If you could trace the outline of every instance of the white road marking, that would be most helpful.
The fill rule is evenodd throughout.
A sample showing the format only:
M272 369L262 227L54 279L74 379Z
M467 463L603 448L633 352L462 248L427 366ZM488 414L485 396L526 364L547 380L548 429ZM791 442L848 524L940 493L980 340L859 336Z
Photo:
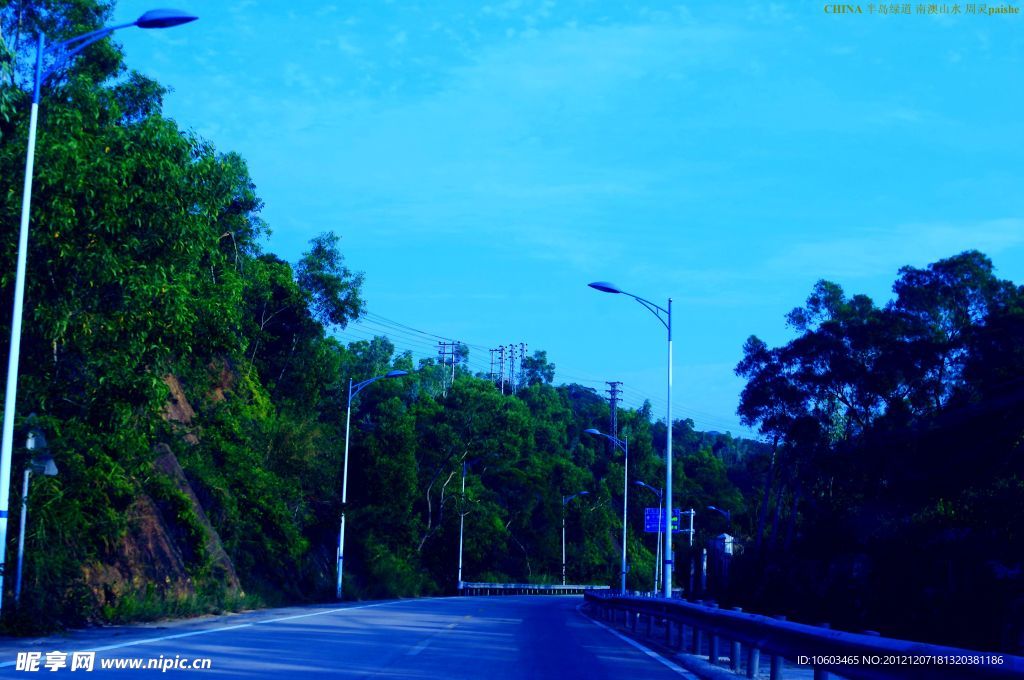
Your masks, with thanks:
M417 655L425 649L431 642L432 638L428 638L409 650L406 654L410 656L414 656Z
M455 628L458 624L456 621L445 626L445 630L439 631L430 637L424 640L414 647L409 650L405 655L413 656L417 655L425 649L433 640L436 636L445 633L445 632Z
M580 611L580 607L577 607L577 611L588 620L604 629L663 664L670 669L688 680L700 680L699 677L693 674L667 659L661 655L636 641L628 637L621 634L617 631L594 619L586 616Z
M408 601L401 600L387 602L336 608L304 614L276 618L242 624L205 629L170 635L127 642L84 650L90 652L100 652L153 643L246 628L266 624L343 612L384 606L402 603ZM0 662L0 668L14 666L17 661ZM431 598L435 601L454 598ZM72 641L68 640L65 645L71 644Z
M406 656L414 656L427 648L427 645L431 643L434 638L447 632L459 625L457 621L456 623L445 626L443 631L438 631L416 646L406 652Z

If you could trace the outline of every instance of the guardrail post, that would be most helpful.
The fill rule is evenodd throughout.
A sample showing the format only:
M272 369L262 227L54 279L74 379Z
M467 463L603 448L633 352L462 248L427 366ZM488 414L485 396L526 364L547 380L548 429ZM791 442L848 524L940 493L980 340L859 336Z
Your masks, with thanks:
M716 632L712 632L710 638L708 659L710 664L717 666L719 654L719 637ZM712 601L709 605L710 608L716 609L718 608L718 604Z
M782 680L783 674L783 666L782 668L783 657L774 654L771 656L770 667L770 680ZM785 616L780 615L773 618L782 621L786 620Z
M760 654L760 650L755 647L751 647L748 649L747 672L747 678L757 678L759 674Z
M814 680L829 680L829 673L824 669L819 668L815 667L813 671L813 676ZM830 623L822 623L818 625L825 629L830 629L831 627Z
M733 640L731 644L731 651L730 656L731 662L730 666L732 671L736 673L740 672L741 660L740 661L741 653L741 646L739 640ZM732 610L736 612L742 612L742 607L733 607Z
M684 651L685 647L685 640L688 627L681 620L679 623L679 633L677 647L677 651Z
M672 638L672 622L669 618L664 618L663 621L665 629L665 637L664 641L667 646L671 646Z
M646 634L647 637L651 637L652 633L654 618L652 614L648 613L646 616L647 619Z
M637 626L639 616L639 612L634 612L630 610L627 610L630 620L630 627L635 634Z
M692 627L691 640L691 654L699 655L702 651L703 646L702 633L698 625L694 624ZM698 605L703 605L703 600L696 600L694 603Z

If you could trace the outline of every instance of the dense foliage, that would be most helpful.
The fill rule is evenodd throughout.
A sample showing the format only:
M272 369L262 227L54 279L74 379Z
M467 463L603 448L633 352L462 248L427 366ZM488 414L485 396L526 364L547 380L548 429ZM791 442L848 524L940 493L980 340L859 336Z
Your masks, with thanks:
M889 634L927 638L966 645L1020 650L1024 644L1024 579L1022 575L1024 495L1024 289L995 276L990 259L972 250L922 268L904 267L894 285L894 299L882 308L863 295L848 297L836 283L820 281L805 304L787 316L798 336L784 346L771 348L754 336L747 341L737 373L748 379L739 410L748 424L756 424L775 443L753 540L755 548L736 597L763 607L794 609L804 615L852 627L884 628Z

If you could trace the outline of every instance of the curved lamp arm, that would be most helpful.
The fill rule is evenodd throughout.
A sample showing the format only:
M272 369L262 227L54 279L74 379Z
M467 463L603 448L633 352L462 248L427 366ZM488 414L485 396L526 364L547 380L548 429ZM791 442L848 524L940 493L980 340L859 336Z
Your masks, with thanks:
M401 377L409 374L409 371L399 370L392 370L385 374L368 379L354 384L355 385L350 384L349 399L350 402L359 392L367 386L379 380L384 379Z
M725 509L719 508L713 505L710 505L706 507L709 510L716 511L724 517L731 522L731 511Z
M196 20L198 17L178 10L166 9L157 9L148 11L132 22L101 28L54 44L44 51L43 46L44 36L40 33L38 40L36 76L34 87L34 101L38 102L38 92L45 80L72 58L87 47L105 38L115 31L124 28L135 26L148 29L173 27ZM44 54L53 54L54 62L44 71L40 65Z
M644 482L639 480L635 480L634 483L635 485L640 486L647 489L653 493L656 494L660 501L663 495L662 490L654 487Z
M562 496L562 501L563 507L577 497L587 495L589 495L590 491L581 491L576 493L569 496Z
M634 299L650 311L666 328L671 334L671 312L655 303L623 290L614 284L607 282L593 282L587 285L602 292L626 295Z
M603 433L598 430L593 428L589 428L584 431L585 433L606 438L610 441L617 447L625 452L627 446L628 438L625 440L621 440L609 434Z

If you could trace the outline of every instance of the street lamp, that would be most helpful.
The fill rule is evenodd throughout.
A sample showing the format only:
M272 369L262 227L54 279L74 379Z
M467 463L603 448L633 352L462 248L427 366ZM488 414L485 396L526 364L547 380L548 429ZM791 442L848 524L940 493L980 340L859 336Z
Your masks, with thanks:
M603 433L595 428L585 429L585 433L606 438L624 452L624 483L623 506L623 530L621 563L620 580L620 590L624 595L626 591L627 555L626 557L627 523L628 479L628 436L621 440L614 436Z
M665 458L666 462L665 503L666 518L671 518L672 514L672 384L673 377L672 362L672 299L668 298L667 309L654 303L622 290L614 284L607 282L594 282L587 285L599 291L616 294L624 294L634 299L655 315L667 329L667 411L666 424L667 428ZM667 598L672 596L672 569L673 557L671 539L671 531L666 531L664 542L664 592Z
M52 45L44 50L44 36L41 32L38 37L25 171L11 328L11 336L4 408L4 418L0 451L0 608L2 608L3 579L7 530L14 418L20 349L32 184L40 90L46 79L82 50L119 29L134 26L142 28L165 28L193 21L198 18L177 10L160 9L148 11L133 22L102 28ZM43 57L50 54L54 60L47 70L43 71Z
M590 491L581 491L569 496L562 495L562 582L562 586L566 585L566 548L565 531L566 527L565 522L565 508L567 504L577 497L581 496L588 495Z
M728 510L719 508L713 505L709 505L706 509L717 512L723 516L729 523L731 529L731 512Z
M28 499L30 476L33 471L48 476L55 476L59 472L52 456L49 451L45 437L41 431L34 427L29 432L25 447L30 451L37 451L24 471L22 500L15 589L14 595L16 604L19 604L22 579L25 534L28 508Z
M342 510L341 512L339 538L337 553L337 578L336 599L342 599L343 555L344 551L345 531L345 508L347 501L347 478L349 451L349 433L352 402L354 397L364 388L372 383L382 379L398 378L410 374L404 370L392 370L385 374L368 379L354 384L350 377L348 395L348 402L346 420L344 460L343 471Z
M659 582L661 555L661 538L664 520L663 509L659 507L662 505L663 493L661 489L653 487L640 480L636 480L634 484L655 493L658 498L659 511L655 567L653 592L656 597L659 591ZM671 520L669 520L669 531L671 531Z

